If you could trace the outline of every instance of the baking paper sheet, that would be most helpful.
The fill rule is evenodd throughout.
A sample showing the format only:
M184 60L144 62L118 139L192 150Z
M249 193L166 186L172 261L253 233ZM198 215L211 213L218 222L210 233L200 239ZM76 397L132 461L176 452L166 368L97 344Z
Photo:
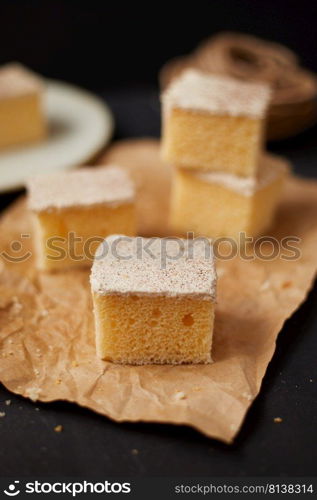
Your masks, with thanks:
M301 256L298 260L260 260L244 261L239 258L218 262L219 282L213 352L214 363L210 365L170 366L123 366L101 361L95 355L93 316L88 280L89 270L80 270L53 274L37 273L32 255L24 262L8 262L8 255L15 259L33 251L30 221L25 200L21 199L6 212L0 226L0 323L0 381L12 392L40 401L67 400L78 404L118 421L147 421L189 425L207 435L229 443L234 439L252 402L259 392L264 374L275 349L275 340L285 321L305 299L315 277L317 241L317 182L292 178L288 182L272 233L279 240L292 234L301 238L300 248ZM135 157L143 154L150 168L159 168L158 143L139 140L120 143L107 153L106 159L127 166L136 165ZM164 217L155 224L164 232ZM149 234L149 223L146 217L143 233ZM160 196L151 206L159 206L162 190ZM141 218L138 229L143 232Z

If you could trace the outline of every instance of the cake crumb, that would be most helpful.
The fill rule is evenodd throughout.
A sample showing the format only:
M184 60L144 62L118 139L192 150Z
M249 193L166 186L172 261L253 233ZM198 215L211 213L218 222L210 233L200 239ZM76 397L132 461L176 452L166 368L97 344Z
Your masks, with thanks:
M58 385L60 385L62 381L59 377L58 379L55 380L55 384Z
M2 418L6 416L6 413L4 412L0 412L0 418Z
M223 276L225 273L225 269L223 268L218 268L217 270L217 274L218 278Z
M131 454L134 455L138 455L139 454L139 450L135 448L131 450Z
M40 316L42 317L46 317L48 314L48 310L44 309L40 312Z
M57 433L61 433L63 430L63 426L59 424L60 425L56 425L54 428L54 431Z
M290 288L292 285L292 281L286 281L282 283L282 287L283 289L288 288Z
M10 406L11 404L11 400L9 399L7 400L5 400L5 404L6 406Z
M23 308L23 305L17 300L15 301L13 301L11 311L11 313L16 314L20 312Z
M177 391L174 396L176 400L182 400L186 399L187 396L186 395L183 391Z
M246 392L245 392L241 394L243 395L242 396L249 401L251 401L253 399L251 394L250 394Z
M274 419L274 423L279 423L283 422L283 419L280 417L275 417Z
M35 411L40 411L40 408L39 407L35 407Z
M264 291L268 289L270 286L270 282L269 280L265 280L260 286L260 291Z
M39 394L41 391L42 390L36 387L30 387L26 389L25 394L28 397L33 401L34 401L38 400L39 396Z

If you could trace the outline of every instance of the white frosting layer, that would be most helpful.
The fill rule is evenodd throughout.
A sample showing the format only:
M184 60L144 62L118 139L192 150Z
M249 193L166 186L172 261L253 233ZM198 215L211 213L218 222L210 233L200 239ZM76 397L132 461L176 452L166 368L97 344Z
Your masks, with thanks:
M226 76L210 75L192 69L183 72L179 78L174 80L162 95L162 99L166 113L172 108L180 108L205 112L209 112L220 115L245 116L256 118L261 118L265 115L271 95L270 89L266 84L246 83Z
M105 239L98 248L92 268L90 280L93 292L101 295L112 294L156 295L177 296L186 296L214 301L216 293L216 275L212 250L208 238L192 240L162 238L145 238L137 237L133 238L119 235L112 235Z
M258 171L258 175L256 178L250 177L248 178L236 176L230 173L221 172L193 171L191 169L190 173L205 182L217 184L223 186L244 196L250 197L279 177L286 174L290 167L286 160L274 155L267 154L263 154L260 159L260 163Z
M132 183L125 170L115 166L104 168L98 168L88 167L69 172L62 172L52 175L43 175L32 179L28 182L29 200L29 205L32 210L37 211L43 211L73 207L103 204L114 206L124 203L132 202L134 198L134 188Z
M31 94L42 91L44 87L42 80L34 73L21 65L17 63L10 63L0 68L0 98L6 98L23 95Z

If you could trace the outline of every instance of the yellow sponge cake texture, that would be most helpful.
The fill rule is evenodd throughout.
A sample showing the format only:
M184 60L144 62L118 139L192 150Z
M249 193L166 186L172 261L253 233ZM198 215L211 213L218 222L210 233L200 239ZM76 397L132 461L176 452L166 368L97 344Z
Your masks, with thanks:
M269 87L263 84L245 83L229 77L207 75L195 70L188 70L175 80L162 95L163 112L162 157L166 162L193 169L204 169L214 171L223 171L246 177L252 176L256 172L260 150L262 146L264 119L270 98L270 92Z
M114 235L105 239L97 250L91 274L91 283L94 305L97 355L102 359L118 363L138 364L156 364L207 363L211 362L211 351L214 317L214 306L216 290L216 275L212 250L209 241L153 238L130 238L123 236Z
M134 187L127 173L121 168L114 166L110 166L106 169L84 168L76 171L43 176L32 179L28 182L29 198L29 206L33 214L38 267L47 270L79 266L92 262L96 248L104 238L110 234L122 232L128 235L135 235L136 227L134 200Z
M11 63L0 68L0 149L29 143L40 140L45 137L47 131L46 120L42 107L42 96L44 87L42 81L35 75L21 65Z
M281 158L268 154L261 156L257 178L244 178L235 176L231 174L206 172L195 172L185 169L176 169L174 176L170 217L170 224L175 234L184 234L188 232L213 238L224 237L239 239L239 233L245 232L247 236L255 237L268 229L272 222L283 184L285 176L289 170L288 162Z

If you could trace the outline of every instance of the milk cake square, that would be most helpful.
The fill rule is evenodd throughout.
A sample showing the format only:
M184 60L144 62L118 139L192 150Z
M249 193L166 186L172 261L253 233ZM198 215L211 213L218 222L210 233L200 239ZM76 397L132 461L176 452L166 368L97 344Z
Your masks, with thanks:
M170 217L170 225L175 234L183 235L191 231L197 236L201 235L212 238L231 237L238 240L241 233L245 233L248 237L256 237L269 228L272 223L285 178L289 170L288 162L274 155L264 154L260 160L257 178L245 178L219 172L198 172L186 169L175 169L173 184Z
M192 169L203 169L213 171L221 171L247 177L255 175L257 168L259 156L263 141L264 121L270 97L269 87L263 84L245 83L229 77L207 75L195 70L188 70L175 80L162 95L163 112L162 153L163 160L174 165L186 167Z
M19 64L9 64L0 68L0 149L35 142L44 138L47 132L46 118L43 110L42 101L44 86L41 79L31 72Z
M214 309L216 290L216 275L212 250L209 240L199 240L130 238L115 235L107 238L97 251L91 274L91 284L94 306L97 355L102 359L118 363L135 364L154 364L210 363L214 318Z
M107 236L114 233L123 232L128 235L135 235L136 227L134 199L134 187L127 173L119 167L113 166L101 169L84 168L71 172L67 172L38 177L30 180L28 184L29 196L29 206L33 214L35 243L37 256L37 263L39 268L48 270L79 266L92 263L95 251L102 240Z

